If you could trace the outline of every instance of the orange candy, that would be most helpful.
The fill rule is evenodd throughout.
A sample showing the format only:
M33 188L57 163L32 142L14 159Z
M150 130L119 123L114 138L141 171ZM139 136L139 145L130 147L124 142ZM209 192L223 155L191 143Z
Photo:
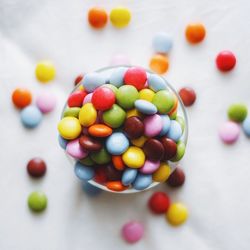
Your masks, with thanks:
M106 137L112 134L112 129L109 127L103 124L95 124L91 126L88 129L89 134L96 137Z
M123 161L121 156L119 155L115 156L117 155L113 155L112 158L112 162L114 166L117 170L124 170L125 166L124 162Z
M173 107L168 114L170 116L175 112L177 111L178 107L178 97L177 99L176 95L174 95L174 100L175 98L174 102L174 106Z
M90 9L88 13L88 19L89 23L93 28L100 29L104 27L107 23L108 19L108 16L106 10L102 8L96 7L94 7Z
M117 192L126 190L128 187L129 186L124 186L121 181L110 181L106 183L106 187L111 190L114 191L116 191Z
M159 74L163 74L168 71L169 65L169 61L167 57L167 56L161 54L157 54L153 56L152 57L150 61L150 63L149 65L151 70Z
M14 104L17 108L21 109L27 106L31 103L32 99L32 95L30 91L28 89L22 88L16 88L12 94L12 100Z
M190 23L186 28L186 33L185 31L186 38L190 43L195 44L200 42L204 39L206 34L206 30L203 24L199 23Z

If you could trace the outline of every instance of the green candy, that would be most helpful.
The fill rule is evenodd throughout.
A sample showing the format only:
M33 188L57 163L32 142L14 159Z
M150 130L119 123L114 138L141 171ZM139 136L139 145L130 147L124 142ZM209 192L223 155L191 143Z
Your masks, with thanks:
M134 107L134 103L138 98L139 100L139 94L137 90L134 86L130 85L122 85L118 90L116 94L116 98L118 103L122 108L127 109L131 109Z
M79 161L84 165L89 166L93 166L95 163L89 156L80 160Z
M111 158L109 154L106 150L105 148L102 148L100 151L91 153L91 155L90 156L93 161L98 164L105 164L110 162Z
M63 117L73 117L78 118L79 113L81 108L77 107L73 107L71 108L66 108L63 114Z
M102 87L106 87L111 89L114 93L115 95L117 93L118 89L118 88L111 84L105 84L103 85L102 86Z
M103 113L103 119L104 123L113 128L117 128L121 126L124 122L126 117L126 112L120 107L116 104L114 104L111 109L108 110Z
M183 117L179 116L177 116L176 119L177 122L181 125L182 131L183 132L185 128L185 121Z
M172 93L171 93L167 90L160 90L162 91L158 91L153 98L152 102L157 108L159 113L164 114L168 113L173 108L174 104L174 97Z
M176 155L169 161L176 162L181 160L185 153L185 148L186 148L184 143L181 141L180 140L177 144L177 151Z
M239 103L235 103L237 104L232 104L228 109L228 115L229 119L234 121L237 122L243 122L245 119L247 115L248 111L246 105Z
M43 192L39 191L40 192L33 192L29 195L28 200L28 205L31 210L35 212L40 212L44 210L47 206L47 198L45 194Z

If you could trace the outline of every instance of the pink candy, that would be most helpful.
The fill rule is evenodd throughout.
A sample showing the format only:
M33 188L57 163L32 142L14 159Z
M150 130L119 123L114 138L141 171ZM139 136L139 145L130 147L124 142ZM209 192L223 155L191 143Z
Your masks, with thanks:
M140 168L140 172L146 174L151 174L156 171L159 167L160 165L160 161L157 161L153 162L155 161L146 160L142 168Z
M235 142L238 138L240 134L240 128L238 124L234 122L230 121L227 121L222 124L219 129L219 136L223 142L227 144L231 144Z
M88 152L82 149L82 148L79 143L79 139L74 139L76 140L73 140L69 142L68 143L66 147L66 150L67 154L77 159L81 159L86 157L88 154Z
M163 125L163 123L161 117L159 115L155 114L156 115L147 116L144 120L144 124L145 128L144 132L147 137L153 137L157 135L161 132Z
M46 113L50 112L55 108L56 104L56 98L54 94L50 92L41 92L43 93L39 94L36 100L36 104L39 109L42 113Z
M144 233L144 228L142 224L136 221L132 221L127 223L122 227L122 237L129 243L134 243L140 240L142 237Z

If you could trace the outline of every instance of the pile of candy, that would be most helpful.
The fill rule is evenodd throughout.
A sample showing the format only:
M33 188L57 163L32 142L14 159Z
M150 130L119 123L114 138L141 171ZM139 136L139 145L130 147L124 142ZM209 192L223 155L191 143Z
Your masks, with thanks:
M69 156L73 157L76 161L75 166L75 173L83 181L91 180L112 191L120 192L128 189L143 190L149 187L154 182L165 182L171 173L170 162L177 162L182 158L185 152L186 128L185 120L183 116L184 111L178 108L178 98L167 84L165 79L155 74L147 73L144 69L137 67L114 67L106 77L102 72L86 74L80 84L69 97L61 120L58 125L59 137L59 143Z

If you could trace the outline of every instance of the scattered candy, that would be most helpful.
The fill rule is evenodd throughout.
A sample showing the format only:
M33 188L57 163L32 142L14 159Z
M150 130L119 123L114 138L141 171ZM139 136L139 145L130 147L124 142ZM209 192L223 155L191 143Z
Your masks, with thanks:
M129 243L134 243L138 241L142 238L144 233L144 229L143 225L139 222L135 221L133 221L126 223L122 228L121 234L122 234L123 239Z
M27 106L22 110L20 115L22 124L26 127L29 128L34 128L38 126L42 120L42 114L40 110L35 106Z
M172 187L179 187L183 185L185 181L185 175L182 169L178 167L177 167L170 176L167 181L167 184Z
M131 14L129 10L129 9L122 7L117 7L113 9L112 9L110 13L110 20L113 26L115 26L117 28L122 28L126 27L129 23L131 18Z
M167 57L167 56L160 54L156 54L152 56L150 60L149 66L151 70L159 74L163 74L166 73L169 67L169 61Z
M188 87L184 87L179 90L179 96L181 97L183 104L187 107L193 105L194 101L195 103L196 98L196 94L194 90L192 88Z
M162 53L164 54L169 53L173 45L173 43L171 37L167 34L163 32L156 34L153 39L153 47L156 53Z
M56 98L54 94L50 92L43 92L39 94L36 99L36 104L39 109L42 113L48 113L54 110L54 109L56 105Z
M228 109L227 114L228 112L228 118L233 121L238 122L243 122L247 116L248 111L246 105L239 103L235 103L237 104L232 104Z
M187 41L191 43L191 44L195 44L199 43L204 40L206 34L206 30L203 24L199 23L190 23L186 28L185 34L186 36Z
M226 72L231 70L235 67L236 63L236 58L234 54L230 51L223 51L219 53L216 58L216 62L217 68L221 71Z
M166 213L170 205L170 198L163 192L156 192L152 194L148 202L148 206L151 211L155 214L161 214Z
M30 176L35 177L33 178L38 178L44 176L44 175L46 172L46 163L40 158L37 157L32 159L28 162L27 166L27 170Z
M247 117L243 122L242 127L245 134L249 137L250 137L250 117Z
M46 83L54 79L55 78L56 70L52 62L48 61L40 61L37 65L35 70L36 76L39 81L43 83Z
M40 192L33 192L29 195L28 200L28 205L31 210L35 212L41 212L46 209L47 205L47 198L45 194L43 192L39 191Z
M105 27L108 21L108 15L105 9L98 7L92 7L88 12L88 21L90 25L94 28L99 29Z
M20 109L22 109L31 104L32 100L32 96L31 92L27 89L23 88L18 88L14 90L12 94L12 101L15 106Z
M231 144L237 141L238 138L240 134L240 128L238 124L234 122L230 121L226 121L220 126L219 131L219 136L223 142L227 144Z
M185 205L181 203L172 203L167 211L166 216L166 218L171 225L176 226L183 224L187 219L188 215L188 211Z

